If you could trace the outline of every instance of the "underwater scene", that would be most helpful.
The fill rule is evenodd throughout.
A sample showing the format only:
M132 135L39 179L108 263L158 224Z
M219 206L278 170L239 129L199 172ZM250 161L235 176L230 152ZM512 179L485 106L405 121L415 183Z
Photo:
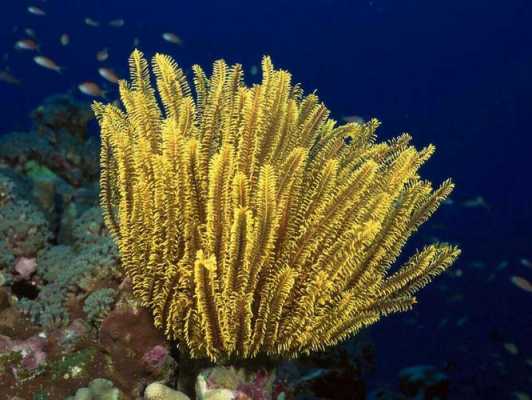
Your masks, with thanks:
M5 0L0 13L0 395L0 400L491 400L530 400L532 396L532 3L527 0L487 1L342 0L244 1Z

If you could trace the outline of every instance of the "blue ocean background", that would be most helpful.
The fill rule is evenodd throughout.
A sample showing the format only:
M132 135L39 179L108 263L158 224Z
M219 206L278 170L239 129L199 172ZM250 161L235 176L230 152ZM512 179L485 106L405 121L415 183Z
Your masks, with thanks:
M248 72L268 53L276 66L290 71L306 92L315 90L336 119L355 115L365 119L376 117L383 123L377 132L381 141L409 131L417 148L433 142L437 152L422 170L424 177L438 183L451 176L456 184L451 204L443 205L409 243L406 254L436 238L458 244L464 252L450 273L433 281L418 295L419 303L411 312L385 318L367 330L377 353L376 369L368 378L368 390L395 385L399 370L407 366L431 364L447 372L450 379L450 399L514 399L516 392L532 393L532 348L532 294L513 285L509 278L520 275L532 282L532 269L525 264L532 261L532 2L524 0L490 1L470 0L426 1L368 0L251 1L77 1L33 1L2 1L0 17L0 70L8 69L22 84L12 85L0 81L0 134L31 129L29 113L51 94L68 92L83 101L93 100L76 89L82 81L93 81L110 90L109 99L117 98L116 89L97 74L100 66L112 67L121 77L127 77L127 60L137 37L140 49L149 57L158 52L170 54L187 72L194 63L209 69L215 58L244 64L247 83L259 79ZM66 68L61 75L34 64L32 53L14 50L15 41L26 38L23 28L33 28L42 53ZM160 34L172 31L184 41L181 47L163 40ZM46 9L47 16L35 16L26 11L31 4ZM107 46L110 57L103 63L96 60L95 53ZM120 28L105 26L108 21L122 17L126 24ZM70 35L70 45L62 46L58 40L63 32ZM83 22L88 17L103 23L100 27L90 27ZM514 343L520 352L512 355L503 344ZM479 196L485 203L475 206ZM461 270L461 277L451 272ZM91 130L97 135L96 123Z

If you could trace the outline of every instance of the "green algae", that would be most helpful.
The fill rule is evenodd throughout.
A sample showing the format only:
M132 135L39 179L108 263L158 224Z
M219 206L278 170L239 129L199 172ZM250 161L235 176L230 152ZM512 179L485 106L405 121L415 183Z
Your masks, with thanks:
M65 379L84 376L86 373L87 367L93 360L95 358L96 350L92 348L87 348L61 357L61 359L51 362L48 368L51 374L53 380L62 378Z

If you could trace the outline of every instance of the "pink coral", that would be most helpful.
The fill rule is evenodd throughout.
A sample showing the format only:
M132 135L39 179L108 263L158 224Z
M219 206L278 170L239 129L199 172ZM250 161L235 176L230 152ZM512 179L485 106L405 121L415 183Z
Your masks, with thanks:
M263 370L259 370L256 374L254 380L250 382L241 383L237 388L237 393L241 393L245 394L249 398L256 400L265 400L271 398L271 387L272 381L271 377L267 372Z
M22 358L18 361L9 364L9 367L12 372L14 377L18 380L19 378L19 374L22 370L29 371L34 371L45 362L47 357L46 348L48 342L45 335L36 335L24 340L15 340L6 336L0 335L0 354L5 353L19 353Z
M36 368L42 364L46 360L46 356L45 347L47 345L47 341L45 338L35 335L23 341L15 340L11 349L11 351L21 352L22 358L21 365L26 369L31 370Z
M241 368L227 367L219 366L202 371L198 377L197 382L197 392L203 395L217 391L224 391L227 395L231 394L233 400L266 400L272 398L273 384L276 374L275 370L268 371L266 370L261 370L251 373Z
M168 349L160 345L155 345L152 349L145 353L142 359L143 362L150 367L156 369L161 369L164 364L168 355Z

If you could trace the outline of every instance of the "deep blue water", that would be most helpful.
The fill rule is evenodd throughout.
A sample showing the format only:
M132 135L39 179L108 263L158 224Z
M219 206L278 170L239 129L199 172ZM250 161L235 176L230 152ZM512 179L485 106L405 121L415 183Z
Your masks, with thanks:
M512 274L532 279L532 271L519 263L520 258L532 259L531 157L532 141L532 3L527 0L485 1L475 0L419 1L376 0L368 1L327 0L254 2L246 1L57 1L8 1L2 2L0 21L0 69L7 67L23 84L17 87L0 82L0 133L30 128L29 112L51 93L70 91L81 99L90 100L75 89L80 82L88 80L104 83L97 73L96 51L108 46L110 57L105 63L124 77L134 36L140 39L139 47L148 57L159 51L171 54L185 69L196 63L208 67L217 58L244 64L247 72L265 54L271 55L275 65L289 70L307 92L315 89L336 117L355 114L365 118L376 117L383 122L378 134L382 140L406 131L412 133L416 147L434 143L438 151L423 169L424 176L438 183L450 176L456 183L453 205L442 207L409 247L419 247L430 235L461 244L464 253L455 268L465 271L461 278L444 277L425 288L414 311L385 319L370 329L378 351L378 369L371 379L372 386L395 384L398 370L416 364L453 365L449 370L456 398L479 398L510 399L512 391L532 392L532 368L524 363L532 357L532 294L514 287L508 279ZM31 54L13 49L15 41L26 37L22 28L34 28L42 53L67 68L62 75L34 65ZM104 22L117 18L126 20L123 28L89 27L82 21L86 16ZM161 40L161 32L174 31L185 43L180 47ZM463 202L481 195L490 207L464 208ZM48 16L34 16L25 11L28 4L45 8ZM514 342L521 351L516 357L503 350L503 342ZM71 44L63 48L58 39L62 33L70 34ZM451 303L447 299L458 292L465 296L461 302ZM502 260L510 261L507 270L493 271ZM481 260L485 268L473 268L470 263ZM460 327L455 324L465 316L468 320ZM437 327L446 317L449 321L444 327ZM495 364L499 359L506 372Z

